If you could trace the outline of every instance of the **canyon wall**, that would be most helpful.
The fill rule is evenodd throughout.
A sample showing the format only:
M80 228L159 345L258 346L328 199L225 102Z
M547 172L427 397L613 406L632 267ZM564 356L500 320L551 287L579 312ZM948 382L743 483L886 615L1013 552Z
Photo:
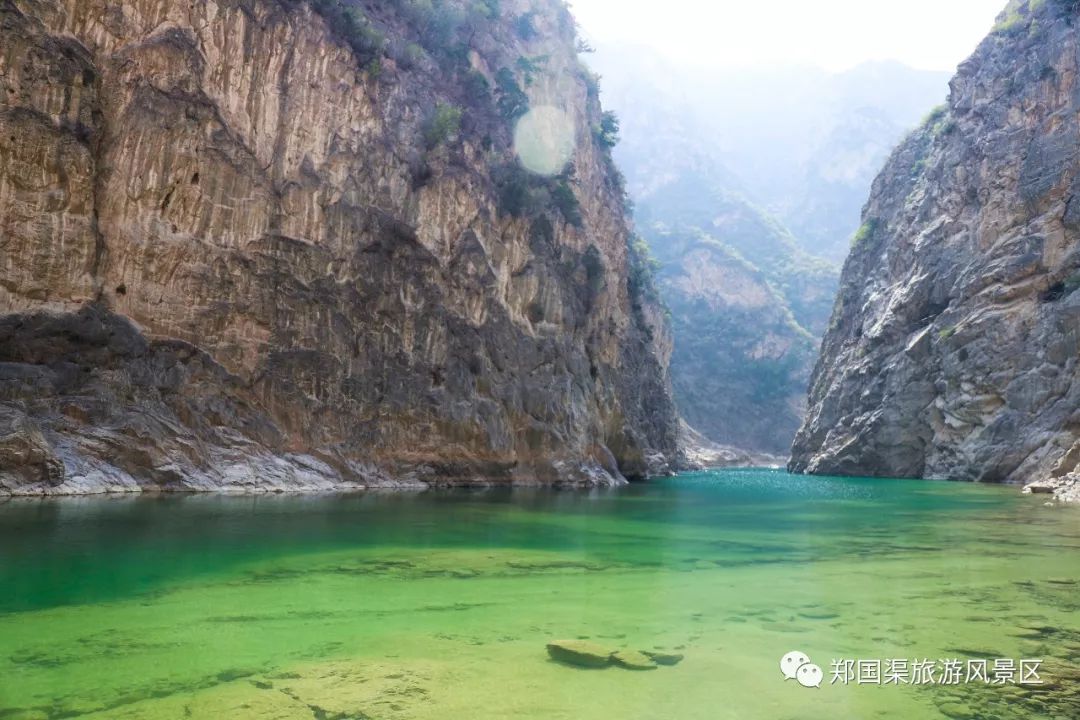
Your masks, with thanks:
M952 80L950 100L900 145L876 180L842 278L840 292L812 381L808 417L794 444L791 470L822 474L941 478L994 482L1022 482L1069 477L1080 464L1080 210L1080 56L1078 3L1062 0L1011 2L994 30Z
M677 457L677 423L667 378L671 338L658 308L633 284L622 185L606 147L596 136L601 112L595 80L577 60L573 19L560 1L455 2L431 3L273 0L0 0L0 493L70 493L106 491L299 489L474 483L610 484L669 470ZM514 128L520 120L518 143L565 155L544 177L526 170L514 154ZM561 149L547 137L561 129L571 146Z

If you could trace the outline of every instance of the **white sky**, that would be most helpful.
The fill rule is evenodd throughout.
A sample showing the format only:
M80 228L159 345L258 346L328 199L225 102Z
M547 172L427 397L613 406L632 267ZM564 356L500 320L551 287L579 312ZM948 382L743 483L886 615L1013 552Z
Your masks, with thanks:
M771 66L809 63L831 70L844 70L865 61L892 59L916 68L951 71L972 52L993 25L994 19L1006 4L1006 0L569 0L586 36L597 43L620 42L649 45L675 60L718 66Z

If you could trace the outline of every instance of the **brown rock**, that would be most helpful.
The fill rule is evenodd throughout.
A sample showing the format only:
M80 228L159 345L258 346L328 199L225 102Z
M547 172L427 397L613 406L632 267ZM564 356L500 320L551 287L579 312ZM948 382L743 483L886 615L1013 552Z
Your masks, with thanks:
M32 421L9 437L0 492L87 492L105 489L284 489L474 483L615 484L669 467L676 456L676 423L667 380L662 312L631 294L623 195L604 151L591 135L601 110L578 68L571 25L560 2L538 2L535 21L542 34L526 48L506 16L489 21L472 35L474 70L489 81L523 55L546 55L545 77L526 88L531 104L565 107L578 129L571 187L581 218L549 201L555 183L520 171L511 149L511 125L489 97L468 100L460 132L433 149L424 142L428 108L466 103L459 73L430 58L409 70L385 56L378 74L306 3L127 0L109 5L43 0L5 5L0 41L0 231L4 246L0 277L0 415ZM374 0L357 3L384 36L403 40L418 34ZM513 192L523 207L506 209Z

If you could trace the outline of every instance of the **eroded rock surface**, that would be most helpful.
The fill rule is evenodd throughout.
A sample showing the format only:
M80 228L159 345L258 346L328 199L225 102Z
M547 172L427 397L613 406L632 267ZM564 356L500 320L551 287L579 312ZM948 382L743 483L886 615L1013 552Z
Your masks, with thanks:
M593 134L601 112L593 83L576 58L572 18L559 3L503 0L501 16L464 16L471 50L441 53L397 4L356 1L368 28L387 45L366 60L305 1L235 0L190 3L173 0L0 0L0 466L0 493L39 493L153 489L313 489L423 483L612 483L667 470L676 455L676 422L666 374L669 335L656 308L628 285L627 225L619 183L607 153ZM570 168L558 182L525 175L512 151L513 88L510 77L533 108L548 105L564 111L576 130ZM460 128L431 129L439 104L462 109Z
M864 213L864 225L846 265L839 297L812 382L809 415L795 442L790 468L796 471L824 474L943 478L1016 483L1069 475L1080 464L1080 196L1080 42L1080 22L1075 3L1050 0L1040 3L1012 2L994 31L952 79L950 101L897 149L874 185Z

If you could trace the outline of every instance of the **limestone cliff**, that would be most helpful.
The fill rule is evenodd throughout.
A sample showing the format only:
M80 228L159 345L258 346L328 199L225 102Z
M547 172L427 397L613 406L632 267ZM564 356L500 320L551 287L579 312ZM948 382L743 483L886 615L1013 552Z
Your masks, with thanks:
M1062 0L1012 2L991 34L952 79L949 103L902 143L875 182L864 215L864 224L844 269L839 297L812 381L809 415L794 444L791 469L815 473L1019 482L1072 474L1080 461L1080 291L1080 51L1078 3Z
M595 81L576 59L573 19L557 0L446 1L282 0L0 0L0 494L153 489L300 489L429 483L612 483L664 470L676 454L677 426L666 375L668 333L649 298L629 282L628 229L618 175L596 130L601 116ZM546 176L530 173L514 156L514 127L532 109L549 121L518 133L518 144L562 156Z

